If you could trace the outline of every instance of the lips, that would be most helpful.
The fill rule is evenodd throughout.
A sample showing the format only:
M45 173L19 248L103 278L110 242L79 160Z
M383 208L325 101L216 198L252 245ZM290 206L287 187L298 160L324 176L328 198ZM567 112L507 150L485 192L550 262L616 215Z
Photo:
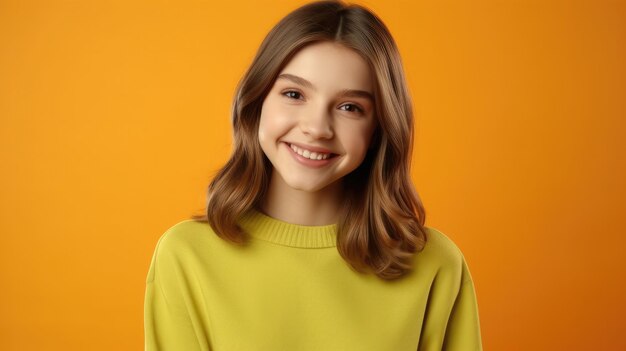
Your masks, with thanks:
M332 157L338 156L338 154L334 153L331 151L327 149L319 147L311 146L304 144L297 143L293 142L285 142L290 148L292 144L301 149L310 151L311 152L315 152L319 153L330 154L329 158Z
M293 158L296 162L303 166L308 167L312 169L321 169L329 166L335 163L339 159L339 155L333 154L331 152L329 157L320 159L311 159L299 154L293 149L297 147L286 142L281 142L284 144L287 151ZM309 151L307 150L305 154Z

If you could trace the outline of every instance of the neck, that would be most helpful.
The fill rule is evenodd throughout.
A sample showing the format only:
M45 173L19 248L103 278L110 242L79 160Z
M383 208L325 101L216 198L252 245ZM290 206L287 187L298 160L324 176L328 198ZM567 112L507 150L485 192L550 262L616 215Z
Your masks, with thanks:
M296 189L289 187L284 181L279 174L273 171L269 188L265 196L260 203L260 210L269 216L282 221L294 224L309 226L318 226L334 224L338 223L338 216L340 210L342 195L342 188L341 179L319 190L314 192Z

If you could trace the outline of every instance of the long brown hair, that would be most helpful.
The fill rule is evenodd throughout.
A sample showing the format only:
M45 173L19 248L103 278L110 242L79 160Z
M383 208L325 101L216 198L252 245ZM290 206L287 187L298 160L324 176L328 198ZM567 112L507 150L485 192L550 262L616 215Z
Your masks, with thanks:
M257 206L268 190L272 166L258 143L258 131L261 107L277 76L299 49L318 41L332 41L354 50L365 59L374 75L375 113L379 122L369 151L361 165L343 179L346 195L337 226L337 250L346 262L358 272L372 272L382 279L389 280L399 278L412 269L412 258L426 245L425 210L410 178L410 157L413 147L413 110L398 49L388 29L378 17L365 7L340 1L316 1L298 8L279 21L264 39L251 64L238 85L232 107L232 119L234 143L230 159L216 174L208 187L207 206L203 215L192 215L193 220L209 223L217 235L231 243L241 245L247 242L247 235L237 223L238 219L250 209Z

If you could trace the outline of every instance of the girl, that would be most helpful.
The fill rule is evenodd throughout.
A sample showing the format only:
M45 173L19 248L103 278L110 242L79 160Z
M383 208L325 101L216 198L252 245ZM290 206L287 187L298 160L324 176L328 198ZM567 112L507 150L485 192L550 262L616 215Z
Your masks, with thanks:
M365 7L324 0L300 7L283 18L264 39L251 65L239 84L233 106L234 148L230 159L210 183L206 212L174 225L159 238L148 273L145 297L145 350L268 350L354 350L392 351L427 350L482 350L477 303L472 279L462 252L445 234L424 225L425 212L410 179L409 164L413 141L413 111L398 50L385 24Z

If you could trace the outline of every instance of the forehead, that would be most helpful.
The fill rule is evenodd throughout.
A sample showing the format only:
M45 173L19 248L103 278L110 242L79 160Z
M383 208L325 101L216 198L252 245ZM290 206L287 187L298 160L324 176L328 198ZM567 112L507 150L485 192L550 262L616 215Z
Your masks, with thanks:
M301 49L296 53L279 74L288 74L301 77L312 83L316 90L319 89L327 91L352 90L362 90L373 94L373 77L368 62L355 51L337 43L329 42L320 42L311 44Z

